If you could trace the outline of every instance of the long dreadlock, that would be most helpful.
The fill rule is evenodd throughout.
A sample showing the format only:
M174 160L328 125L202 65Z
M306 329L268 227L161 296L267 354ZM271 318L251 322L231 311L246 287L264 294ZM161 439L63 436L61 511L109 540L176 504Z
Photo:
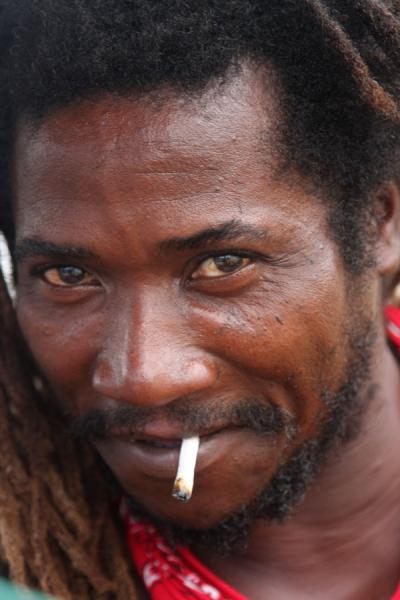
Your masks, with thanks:
M0 538L1 556L10 578L19 583L36 587L65 599L88 598L135 598L134 587L118 527L111 515L110 499L99 471L96 458L90 450L72 442L63 432L63 425L44 392L38 393L34 384L38 377L18 331L12 304L2 277L0 283L0 383Z
M286 126L292 140L285 138L285 164L296 168L331 196L333 188L336 202L330 223L349 269L361 269L364 253L360 224L367 205L368 190L374 190L398 172L400 145L399 91L400 55L400 2L394 0L197 0L193 3L170 0L3 0L0 4L0 94L0 161L3 196L0 203L0 227L13 251L14 233L11 211L10 163L16 124L23 116L33 119L45 118L52 109L102 93L143 94L167 84L185 92L199 93L210 81L216 81L243 58L274 65L283 83ZM45 383L24 344L5 283L0 277L0 558L6 575L17 582L39 588L65 599L135 598L135 582L98 460L91 449L68 438Z

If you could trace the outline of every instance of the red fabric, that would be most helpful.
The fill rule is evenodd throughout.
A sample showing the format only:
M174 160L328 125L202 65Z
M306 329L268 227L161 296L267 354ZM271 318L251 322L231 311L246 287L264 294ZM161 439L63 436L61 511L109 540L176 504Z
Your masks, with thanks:
M400 309L389 304L385 309L386 328L387 336L400 352ZM396 591L391 600L400 600L400 584Z
M143 519L134 518L130 513L124 502L121 502L121 512L126 528L126 539L135 566L152 600L249 600L236 591L212 573L186 548L178 547L174 550L168 545L154 526L149 522ZM388 337L400 352L400 309L388 305L385 310L386 325ZM400 600L400 585L391 599Z
M392 596L391 600L400 600L400 586L399 586L396 591L394 595Z
M386 328L387 336L396 347L400 350L400 309L389 304L385 309Z
M126 538L131 555L137 571L140 576L152 600L249 600L236 591L213 574L193 556L189 550L179 547L174 550L169 546L154 526L144 519L134 518L122 501L121 512L126 528Z

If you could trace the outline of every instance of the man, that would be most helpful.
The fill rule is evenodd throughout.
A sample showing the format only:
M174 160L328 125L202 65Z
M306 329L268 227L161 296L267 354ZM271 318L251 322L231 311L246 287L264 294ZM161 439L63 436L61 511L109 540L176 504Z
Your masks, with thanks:
M395 344L387 340L384 312L400 266L398 165L400 145L399 79L400 5L397 1L242 0L166 1L13 0L2 4L2 182L1 225L16 267L16 315L3 287L1 299L1 479L0 543L5 575L63 598L211 598L380 600L399 597L400 563L400 381ZM182 440L200 437L192 498L184 504L172 495Z

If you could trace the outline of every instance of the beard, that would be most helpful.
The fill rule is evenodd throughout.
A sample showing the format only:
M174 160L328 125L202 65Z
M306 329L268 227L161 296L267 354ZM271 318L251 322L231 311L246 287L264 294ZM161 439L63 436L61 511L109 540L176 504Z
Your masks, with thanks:
M150 519L163 533L169 543L210 549L224 556L237 552L245 552L252 524L257 520L266 520L272 523L284 523L304 498L308 489L329 458L342 451L346 445L357 437L362 429L363 420L377 387L371 381L371 358L376 336L371 322L363 325L359 326L346 336L350 354L342 384L336 392L324 388L321 393L326 412L317 436L301 443L288 459L280 465L272 478L257 497L247 505L240 506L237 510L215 526L208 529L191 529L172 524L152 514L133 497L128 497L127 502L133 514ZM192 408L189 403L173 404L166 408L166 416L176 422L189 432L220 419L248 428L272 437L284 431L288 447L297 430L292 418L282 408L272 405L266 406L258 398L246 398L232 407L224 407L218 402L212 406ZM70 431L74 436L85 439L104 438L114 427L131 425L140 428L154 418L155 409L131 406L109 411L93 411L84 417L70 419ZM125 494L109 468L101 461L106 480L118 494Z
M222 556L245 552L248 542L251 528L256 520L266 520L272 523L284 523L302 502L308 489L328 460L343 451L347 444L357 438L362 430L363 419L375 394L377 386L370 381L371 367L371 358L375 335L370 323L361 335L352 337L351 344L353 356L347 367L345 380L339 390L335 392L325 389L322 393L323 401L327 408L327 415L317 437L303 442L286 462L281 464L273 477L258 496L250 504L244 505L214 527L205 530L184 528L150 515L147 510L132 497L128 497L128 505L134 514L149 518L163 533L169 544L209 549ZM295 425L282 415L280 422L285 424L288 441L294 436ZM258 427L260 432L260 421L256 420Z

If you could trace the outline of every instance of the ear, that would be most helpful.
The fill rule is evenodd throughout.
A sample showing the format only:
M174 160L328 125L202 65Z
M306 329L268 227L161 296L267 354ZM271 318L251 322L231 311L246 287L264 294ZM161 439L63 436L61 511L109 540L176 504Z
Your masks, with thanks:
M377 272L384 278L390 280L398 275L400 268L400 181L392 180L379 191L376 196L373 213L376 230L377 242L376 261Z

